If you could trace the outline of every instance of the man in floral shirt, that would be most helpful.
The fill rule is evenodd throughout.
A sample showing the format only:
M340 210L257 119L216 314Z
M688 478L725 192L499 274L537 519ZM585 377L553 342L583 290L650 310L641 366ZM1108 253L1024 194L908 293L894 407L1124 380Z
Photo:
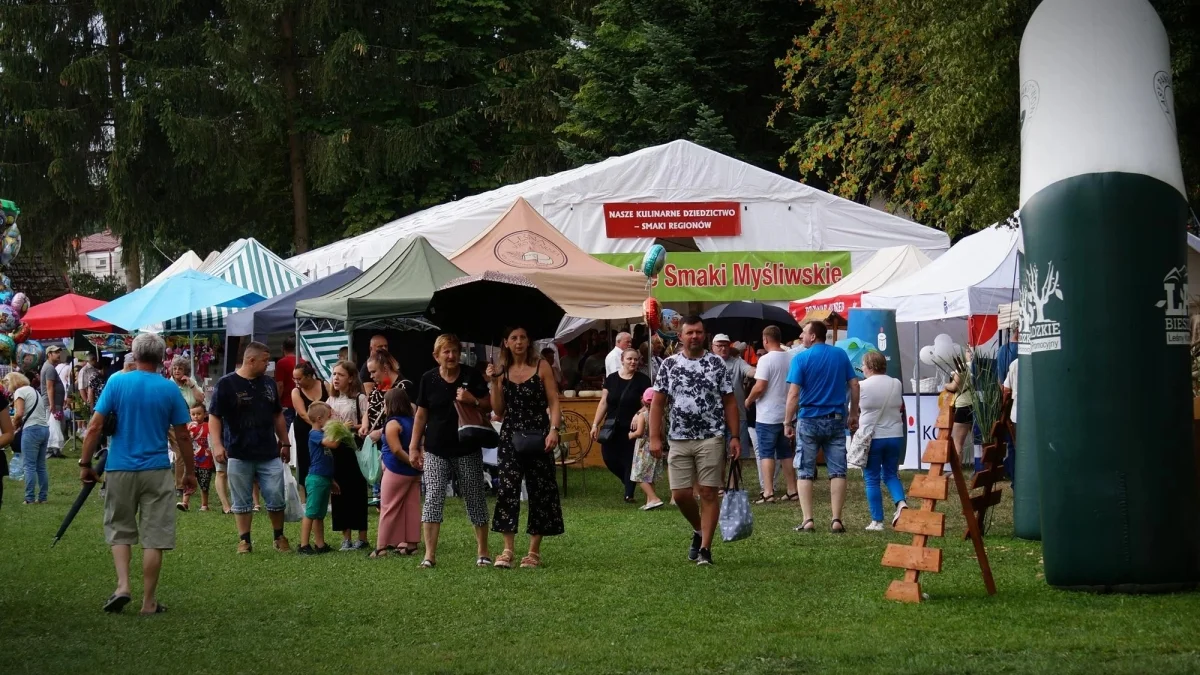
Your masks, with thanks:
M668 472L673 499L694 529L688 559L702 565L712 565L711 546L720 511L718 492L724 483L725 449L725 428L737 429L739 419L737 406L724 361L705 349L706 337L703 322L698 316L684 318L680 331L682 351L664 360L658 371L651 411L650 445L652 456L662 457L664 435L669 443ZM736 462L741 452L740 440L736 435L729 441L729 457ZM701 504L698 508L691 490L698 483ZM664 415L670 409L668 433L663 434Z

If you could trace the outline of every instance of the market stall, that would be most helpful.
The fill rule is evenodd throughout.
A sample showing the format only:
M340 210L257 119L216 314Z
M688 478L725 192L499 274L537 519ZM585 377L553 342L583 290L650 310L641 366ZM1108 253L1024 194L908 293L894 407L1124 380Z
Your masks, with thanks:
M789 303L789 310L797 321L803 321L808 312L814 310L831 310L844 316L849 309L861 306L861 297L865 294L907 277L929 264L932 260L913 245L882 248L863 265L855 268L853 272L827 288L810 296Z

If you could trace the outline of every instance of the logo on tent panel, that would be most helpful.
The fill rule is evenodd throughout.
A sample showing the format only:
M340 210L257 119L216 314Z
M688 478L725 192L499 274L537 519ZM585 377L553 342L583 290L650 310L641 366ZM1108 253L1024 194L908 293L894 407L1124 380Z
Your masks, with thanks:
M550 270L564 267L568 261L568 256L562 249L544 236L528 230L522 230L508 234L497 242L494 248L494 255L500 262L513 268Z

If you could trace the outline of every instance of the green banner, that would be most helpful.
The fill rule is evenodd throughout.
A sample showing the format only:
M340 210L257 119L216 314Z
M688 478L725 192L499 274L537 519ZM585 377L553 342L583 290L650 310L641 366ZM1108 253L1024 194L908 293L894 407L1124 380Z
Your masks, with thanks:
M679 252L669 253L663 270L654 281L654 297L664 301L734 301L738 300L783 301L804 298L838 281L851 272L851 258L849 252ZM596 258L615 266L640 271L643 253L616 253L612 254L593 254Z

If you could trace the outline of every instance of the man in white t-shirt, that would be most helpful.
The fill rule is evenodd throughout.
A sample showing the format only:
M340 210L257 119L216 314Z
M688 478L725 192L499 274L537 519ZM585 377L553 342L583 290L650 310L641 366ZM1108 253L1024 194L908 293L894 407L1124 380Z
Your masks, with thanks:
M787 487L786 501L798 498L796 473L791 461L795 453L791 440L786 437L784 431L785 411L789 386L787 380L793 354L784 350L781 344L781 332L777 326L767 326L763 332L763 343L766 353L759 360L754 377L756 382L746 400L746 406L756 405L756 451L763 494L758 503L770 503L774 501L774 492L776 461L780 463Z
M616 336L614 349L605 357L605 377L620 371L622 355L624 351L632 347L632 337L630 333L626 332L621 332Z

